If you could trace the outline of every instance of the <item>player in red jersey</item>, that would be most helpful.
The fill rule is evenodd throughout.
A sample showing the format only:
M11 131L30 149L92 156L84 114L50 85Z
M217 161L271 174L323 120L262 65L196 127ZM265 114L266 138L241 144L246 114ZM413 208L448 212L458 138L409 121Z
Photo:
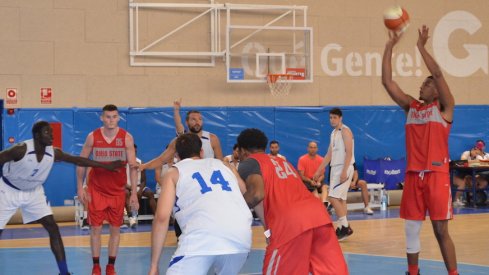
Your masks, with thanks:
M263 201L264 217L260 217L264 225L269 243L266 250L263 268L263 274L324 274L348 274L348 269L330 218L321 202L304 185L298 173L289 162L269 156L265 152L268 140L264 133L257 129L246 129L241 132L237 139L241 160L239 168L240 177L245 181L247 192L243 195L249 207L253 208Z
M453 218L449 173L449 165L448 138L453 119L455 101L439 66L424 47L429 37L429 29L424 25L418 31L419 35L417 43L417 47L431 75L421 85L419 95L419 101L404 92L392 78L392 68L391 61L393 48L401 36L394 32L389 32L389 39L386 44L382 64L382 82L390 97L407 113L406 128L406 141L407 163L405 182L401 204L401 218L405 219L405 228L407 248L408 271L406 274L414 275L419 273L418 262L420 247L419 232L427 211L428 211L432 222L432 226L442 254L449 275L458 274L457 268L455 248L448 231L448 220Z
M119 245L120 235L120 230L123 220L125 201L125 188L127 181L126 170L122 169L116 172L111 172L92 167L88 175L88 189L86 193L82 186L85 171L85 167L77 167L77 176L78 197L83 204L88 203L88 218L91 229L90 239L92 252L93 262L92 274L102 274L99 261L101 246L101 237L103 220L109 221L110 236L108 249L109 259L105 274L115 274L114 266ZM110 104L103 107L101 118L103 126L91 132L87 137L80 156L85 157L92 155L92 159L102 162L121 160L136 168L136 161L133 137L117 125L120 119L117 107ZM132 168L130 174L131 190L130 205L136 211L139 207L136 190L137 169Z

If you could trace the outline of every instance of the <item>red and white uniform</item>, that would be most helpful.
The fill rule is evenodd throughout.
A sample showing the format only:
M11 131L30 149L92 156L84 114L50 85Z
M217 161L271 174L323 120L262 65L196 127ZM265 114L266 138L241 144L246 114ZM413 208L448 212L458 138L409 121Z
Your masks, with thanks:
M407 168L405 183L405 187L401 203L401 217L405 219L414 220L424 220L427 209L432 220L442 220L451 219L453 215L451 204L451 195L449 175L449 163L448 138L451 127L451 123L445 120L442 116L437 101L427 105L425 105L418 101L413 101L408 112L405 128L406 132Z
M125 201L125 187L127 180L126 169L119 169L116 171L110 171L103 168L92 167L88 176L88 191L92 197L89 206L89 221L91 225L98 226L102 224L103 220L107 220L111 225L120 226L123 221L123 212ZM101 128L92 132L93 138L93 143L92 158L97 161L104 162L109 162L119 160L127 162L125 141L127 132L123 129L119 128L118 132L113 140L109 144L102 134Z
M265 195L263 202L264 212L266 223L271 233L270 242L267 247L262 274L307 274L311 272L315 274L348 274L347 267L333 228L331 220L325 209L323 204L306 189L298 173L290 163L279 158L274 158L263 153L249 155L259 163L264 183Z

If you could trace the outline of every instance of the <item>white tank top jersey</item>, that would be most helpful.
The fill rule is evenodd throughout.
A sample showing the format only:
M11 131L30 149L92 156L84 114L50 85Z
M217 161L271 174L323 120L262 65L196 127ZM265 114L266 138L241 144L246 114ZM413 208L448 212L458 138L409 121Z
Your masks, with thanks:
M209 159L185 159L173 165L179 170L179 179L176 185L176 200L173 212L182 230L175 255L217 255L241 253L246 253L250 252L252 233L251 229L252 215L240 191L235 175L220 160L207 158Z
M349 127L343 124L342 127L337 130L335 129L331 132L330 142L332 150L331 161L331 166L344 165L345 158L346 152L345 145L342 136L342 129L349 129ZM352 141L352 156L351 161L349 165L353 165L354 162L355 164L354 149L354 138Z
M202 158L214 158L214 151L211 144L210 136L210 132L204 131L202 131L201 142L202 140L202 148L204 152L204 157Z
M54 151L53 146L47 146L45 149L45 153L40 163L39 161L38 163L34 149L34 143L33 139L30 139L23 142L28 146L26 152L22 159L18 161L9 161L3 165L3 169L2 180L8 185L18 190L29 190L43 184L48 176L52 167L54 160Z
M127 183L126 184L127 187L131 187L130 176L130 167L128 163L126 166ZM137 177L137 186L140 186L141 182L141 171L138 170ZM139 164L142 164L142 161L138 158L136 158L136 162Z

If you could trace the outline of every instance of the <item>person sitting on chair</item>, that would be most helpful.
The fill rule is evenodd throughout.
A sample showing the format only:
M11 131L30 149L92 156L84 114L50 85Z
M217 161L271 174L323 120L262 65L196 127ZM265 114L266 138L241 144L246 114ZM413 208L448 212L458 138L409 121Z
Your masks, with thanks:
M463 152L460 158L462 160L489 160L489 154L485 152L485 142L482 140L477 140L474 147L469 150ZM461 171L457 171L453 178L453 185L457 186L457 190L463 190L467 187L471 187L472 181L472 177L470 172ZM489 174L486 172L480 172L482 173L477 173L476 178L477 189L483 190L487 188L488 184ZM455 194L455 199L453 203L454 206L464 206L465 204L462 200L462 196L465 191L457 191Z
M359 179L358 170L355 163L353 164L354 170L354 172L352 180L350 186L350 190L358 190L360 189L362 195L362 199L365 206L363 212L368 215L373 215L373 212L369 204L369 194L368 190L367 183L365 180Z

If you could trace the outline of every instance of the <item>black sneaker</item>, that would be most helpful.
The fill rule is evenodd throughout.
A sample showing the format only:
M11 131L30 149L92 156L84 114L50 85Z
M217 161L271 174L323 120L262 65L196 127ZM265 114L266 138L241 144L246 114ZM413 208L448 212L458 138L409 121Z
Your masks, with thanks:
M339 240L341 232L341 227L337 227L335 231L336 235Z
M83 219L81 229L84 230L89 230L90 227L89 226L87 219Z
M405 275L410 275L409 271L407 271L406 270ZM420 269L418 269L418 271L417 275L420 275Z
M353 234L353 231L350 226L346 227L342 226L340 230L339 228L339 234L337 228L337 236L339 241L342 241L346 239L351 235Z

